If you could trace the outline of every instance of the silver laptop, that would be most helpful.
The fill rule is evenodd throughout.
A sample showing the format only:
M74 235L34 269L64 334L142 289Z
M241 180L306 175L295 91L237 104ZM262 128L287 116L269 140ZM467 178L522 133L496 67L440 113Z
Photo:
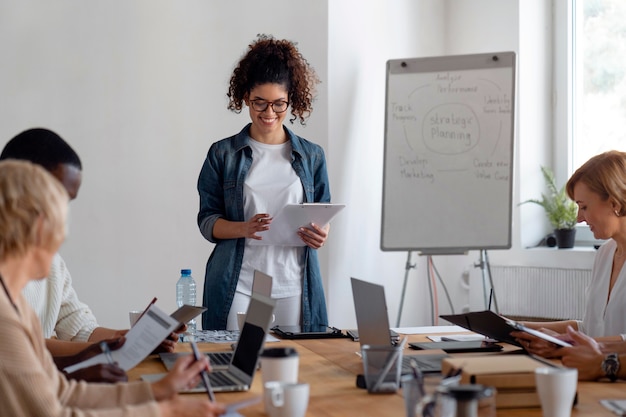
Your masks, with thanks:
M260 354L263 349L265 338L271 324L275 302L268 294L271 294L272 278L268 275L255 270L253 292L246 315L246 319L230 361L225 369L218 369L214 367L209 376L213 391L218 392L246 391L250 389L257 366ZM142 375L142 379L153 382L163 377L163 373L156 375ZM206 390L201 382L199 385L184 392L202 392Z
M221 370L215 370L209 373L210 381L214 392L237 391L247 391L250 387L257 368L260 353L263 349L265 337L271 324L275 301L264 295L253 293L247 310L246 319L230 363L227 369Z
M355 278L351 278L352 289L356 315L358 332L358 339L361 346L366 345L392 345L393 336L390 328L384 289L382 285L360 280ZM412 373L411 362L414 359L422 372L441 372L441 363L443 358L448 357L446 354L417 354L413 355L403 355L403 359L402 374Z
M272 282L273 284L272 277L257 270L254 271L252 294L257 294L271 298ZM228 351L207 352L203 353L208 357L213 371L228 369L232 360L233 354L233 350ZM168 371L172 369L175 363L181 356L188 355L186 352L163 352L158 355ZM203 333L200 329L199 333Z

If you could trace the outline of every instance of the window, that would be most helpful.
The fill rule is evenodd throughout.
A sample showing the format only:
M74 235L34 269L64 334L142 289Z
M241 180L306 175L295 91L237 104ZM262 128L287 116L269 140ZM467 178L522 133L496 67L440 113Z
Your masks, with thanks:
M612 149L626 151L626 0L572 0L572 20L571 29L572 61L573 65L571 90L572 104L571 136L570 149L571 160L568 175L594 155Z

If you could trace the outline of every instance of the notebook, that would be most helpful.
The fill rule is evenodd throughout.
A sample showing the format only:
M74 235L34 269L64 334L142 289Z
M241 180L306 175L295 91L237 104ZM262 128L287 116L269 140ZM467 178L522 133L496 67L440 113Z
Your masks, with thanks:
M257 366L260 354L263 348L265 338L271 324L275 302L266 294L271 294L272 278L268 275L255 270L254 277L253 291L247 312L246 319L230 361L225 369L214 368L208 375L214 392L246 391L250 389ZM153 382L163 377L163 373L154 375L143 375L142 379ZM184 392L202 392L206 390L200 383L197 387Z
M392 345L393 336L389 324L384 288L383 286L354 278L351 278L352 288L357 322L358 334L358 339L361 346L366 345ZM442 360L450 355L444 354L421 354L417 355L403 355L403 359L402 374L412 373L411 362L415 361L420 370L425 373L432 373L441 372Z

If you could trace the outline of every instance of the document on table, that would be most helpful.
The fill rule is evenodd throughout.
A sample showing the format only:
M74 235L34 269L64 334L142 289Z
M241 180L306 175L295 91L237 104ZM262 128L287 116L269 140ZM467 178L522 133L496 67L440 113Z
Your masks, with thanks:
M123 346L116 350L111 351L112 360L118 364L121 368L127 371L134 367L147 357L171 333L180 325L179 321L171 317L153 304L147 310L143 315L128 332L125 336L126 340ZM83 368L98 364L105 364L109 362L107 355L101 353L86 360L65 368L64 371L70 373Z
M269 230L257 233L263 240L248 239L248 243L252 245L302 246L305 245L297 233L298 229L302 227L310 227L311 222L323 228L345 207L345 204L317 203L304 203L302 204L288 204L273 217Z
M448 341L479 341L492 340L494 339L489 339L485 336L480 334L473 333L469 334L457 334L435 335L430 335L426 337L431 340L435 342Z

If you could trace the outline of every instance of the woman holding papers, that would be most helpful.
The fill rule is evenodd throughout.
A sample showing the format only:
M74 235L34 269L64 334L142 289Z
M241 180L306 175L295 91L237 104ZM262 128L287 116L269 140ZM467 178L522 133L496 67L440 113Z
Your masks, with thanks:
M0 330L3 338L0 348L0 416L59 416L63 415L118 416L214 416L224 412L224 408L205 399L183 399L177 395L177 391L199 383L199 373L209 367L206 360L196 361L191 354L180 359L173 370L162 380L152 384L144 382L109 384L91 384L67 379L56 367L46 348L39 319L23 297L22 290L30 281L41 279L48 274L54 256L65 237L68 195L60 182L42 168L29 162L9 160L0 162Z
M274 277L272 298L276 298L275 323L281 325L327 325L327 314L317 253L327 239L329 227L312 226L297 230L303 246L263 245L263 232L272 228L272 217L288 203L330 202L330 195L324 151L321 147L296 135L283 124L289 110L291 124L298 118L302 125L310 113L316 85L319 81L314 70L291 41L277 40L270 36L259 35L236 66L230 80L228 109L238 113L246 106L251 120L238 134L214 143L209 150L198 178L200 208L197 220L202 236L216 244L206 266L203 305L209 309L203 316L203 329L237 329L237 311L246 311L252 287L253 273L255 269Z
M624 265L626 258L626 152L610 151L592 157L573 174L565 186L569 197L578 204L578 222L584 221L588 224L596 239L607 240L597 251L592 271L592 279L587 291L586 310L582 321L575 320L544 323L524 323L530 327L549 330L567 339L567 325L601 342L621 341L626 339L626 269ZM519 338L524 346L531 352L545 356L560 356L555 346L524 333L517 332L513 335Z

